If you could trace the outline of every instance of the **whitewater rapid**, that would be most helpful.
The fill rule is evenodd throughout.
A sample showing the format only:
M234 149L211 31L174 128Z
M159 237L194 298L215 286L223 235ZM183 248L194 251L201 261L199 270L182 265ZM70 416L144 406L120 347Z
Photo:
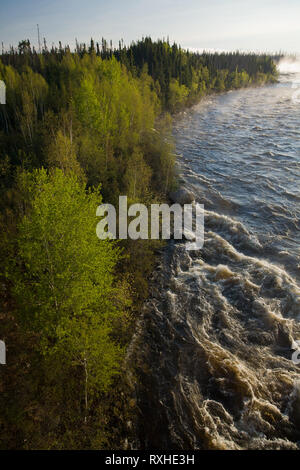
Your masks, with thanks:
M137 377L136 396L139 413L136 425L137 447L148 449L298 449L300 445L300 367L291 360L300 336L300 230L300 104L293 99L295 75L281 76L280 83L260 88L245 89L207 98L194 108L177 119L174 132L176 143L181 184L194 192L196 201L205 205L205 238L203 250L187 252L184 241L171 241L163 251L161 263L153 275L151 295L144 307L130 353Z

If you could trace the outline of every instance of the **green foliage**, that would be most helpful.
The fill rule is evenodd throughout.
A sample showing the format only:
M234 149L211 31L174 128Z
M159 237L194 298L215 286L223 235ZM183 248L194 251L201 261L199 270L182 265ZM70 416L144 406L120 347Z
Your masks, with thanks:
M68 136L63 135L63 133L59 130L55 136L54 140L51 141L47 150L47 159L49 167L59 168L66 174L71 172L84 179L84 173L80 166L76 156L76 147L75 145Z
M111 242L101 241L95 236L96 218L95 214L97 206L101 203L101 197L98 191L86 193L84 186L73 173L66 176L59 168L48 175L44 169L32 173L24 172L19 175L17 183L23 193L28 192L29 209L19 225L17 241L18 245L17 263L14 267L14 292L22 313L20 320L29 325L32 330L39 331L45 347L56 335L56 330L62 319L77 317L92 311L104 319L114 313L110 298L112 294L112 271L118 259L118 250Z
M54 411L61 417L66 392L71 394L78 403L77 425L88 425L90 410L95 408L95 402L101 393L108 392L115 376L119 374L125 350L114 337L117 323L126 321L125 311L127 302L124 298L124 286L116 285L114 271L121 254L115 242L96 238L96 209L101 201L99 190L86 191L85 186L74 173L64 174L59 168L48 174L45 169L19 173L17 180L18 189L26 202L26 211L18 225L14 253L7 261L6 277L12 284L11 294L14 299L17 320L25 334L35 334L35 354L38 354L41 373L38 383L43 384L43 395L47 394L50 383L56 389ZM67 422L75 419L68 416ZM51 399L47 406L51 409Z
M177 111L185 106L193 103L206 93L213 92L219 92L252 84L259 84L275 80L277 75L275 63L271 57L265 54L258 55L250 53L246 54L237 52L231 53L193 53L183 49L175 43L171 46L168 42L159 40L154 43L149 36L133 44L128 48L124 47L114 51L114 55L133 72L145 70L145 64L157 87L158 93L164 106L172 112ZM102 55L106 55L102 50Z
M169 86L169 97L168 101L170 110L174 112L178 110L186 103L186 99L189 93L189 92L188 88L184 85L180 85L178 81L176 79L172 79Z

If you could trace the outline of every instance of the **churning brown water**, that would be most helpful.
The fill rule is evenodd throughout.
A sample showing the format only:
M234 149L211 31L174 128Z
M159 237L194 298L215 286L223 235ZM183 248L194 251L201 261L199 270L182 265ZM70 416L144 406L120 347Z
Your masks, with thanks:
M145 306L130 352L135 364L138 382L136 393L140 413L137 425L137 447L147 449L294 449L300 448L300 366L291 361L296 339L300 339L300 252L299 248L300 154L300 105L293 101L292 75L282 77L279 84L261 88L241 90L209 98L178 119L175 128L180 173L184 186L193 191L197 201L205 205L205 240L203 250L186 252L183 241L171 241L163 253L161 265L153 276L152 294Z

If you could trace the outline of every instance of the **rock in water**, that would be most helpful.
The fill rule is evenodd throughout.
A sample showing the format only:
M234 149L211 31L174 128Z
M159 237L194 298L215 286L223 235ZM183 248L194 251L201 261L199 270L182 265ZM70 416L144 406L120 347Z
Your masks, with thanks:
M170 198L173 203L177 203L181 205L188 204L192 203L195 199L194 194L191 192L183 188L176 191L171 192L169 195Z

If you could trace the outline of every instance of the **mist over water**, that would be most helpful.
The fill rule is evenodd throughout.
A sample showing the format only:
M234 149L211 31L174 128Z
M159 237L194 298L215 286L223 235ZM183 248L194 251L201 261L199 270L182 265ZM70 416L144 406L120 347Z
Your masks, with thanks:
M288 57L283 57L279 62L277 66L278 69L281 74L295 74L300 73L300 57L294 57L286 56Z
M291 361L295 341L300 339L300 184L300 105L293 100L294 84L300 77L282 65L280 83L265 87L240 90L208 98L178 118L175 129L180 174L183 185L194 192L196 201L205 205L205 242L202 251L186 252L183 242L171 242L163 254L163 260L153 277L151 296L145 306L130 352L138 377L137 398L140 414L137 425L138 447L166 449L298 449L300 440L300 367Z

